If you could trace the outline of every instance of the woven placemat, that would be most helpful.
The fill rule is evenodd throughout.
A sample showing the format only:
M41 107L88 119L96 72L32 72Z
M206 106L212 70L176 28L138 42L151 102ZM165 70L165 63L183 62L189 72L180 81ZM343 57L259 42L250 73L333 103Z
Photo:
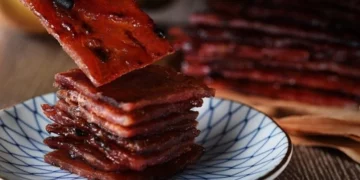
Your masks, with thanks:
M281 175L276 179L281 180L333 180L360 180L360 165L356 163L339 151L331 149L323 148L315 148L299 146L294 146L294 153L289 165Z

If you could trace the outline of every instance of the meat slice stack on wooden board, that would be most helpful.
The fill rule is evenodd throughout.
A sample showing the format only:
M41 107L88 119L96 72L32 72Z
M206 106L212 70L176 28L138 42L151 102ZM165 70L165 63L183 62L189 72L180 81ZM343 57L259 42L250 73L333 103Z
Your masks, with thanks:
M59 100L54 106L46 104L42 106L44 114L54 122L46 127L47 131L58 135L44 139L44 143L55 150L45 156L44 161L89 179L111 180L120 179L166 179L177 173L200 158L204 150L193 141L200 134L196 127L198 112L191 110L195 107L200 107L203 103L202 98L214 96L214 90L208 87L202 82L192 77L181 74L169 68L153 65L152 63L173 52L173 48L160 31L158 31L152 20L138 7L135 0L22 0L39 18L48 31L58 40L65 50L74 60L79 68L60 73L55 76L55 87L59 88L57 95Z
M189 18L190 26L183 28L173 28L168 31L174 38L175 48L182 49L184 56L184 61L182 65L182 71L186 74L203 78L211 86L221 89L247 95L296 102L307 105L324 106L342 109L358 110L360 102L360 35L359 31L360 6L357 1L327 1L319 0L309 1L265 0L231 1L208 0L209 12L195 13Z

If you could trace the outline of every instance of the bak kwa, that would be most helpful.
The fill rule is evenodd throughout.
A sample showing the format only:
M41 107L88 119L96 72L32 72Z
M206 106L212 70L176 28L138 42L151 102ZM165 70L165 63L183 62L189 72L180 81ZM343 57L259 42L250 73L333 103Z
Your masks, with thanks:
M196 79L177 72L170 68L154 65L150 65L145 68L131 72L112 82L98 88L93 85L81 70L77 69L71 70L67 72L57 74L55 77L55 85L61 89L68 89L77 91L82 94L91 98L100 100L124 111L130 111L152 105L165 104L179 102L187 100L213 96L215 94L214 90L208 87L203 83Z
M162 32L158 30L149 16L140 9L134 0L123 0L119 1L107 0L88 0L84 1L72 0L20 0L27 6L39 17L41 22L50 34L51 34L59 41L63 48L71 57L79 67L87 76L95 86L100 86L110 82L119 77L136 69L142 68L152 63L173 52L173 49Z
M117 124L109 122L101 118L95 116L85 111L81 110L79 112L75 112L71 109L75 109L77 107L69 107L60 110L55 108L54 110L43 107L44 111L48 118L59 124L66 125L73 125L74 121L80 126L85 126L90 123L96 124L110 133L117 136L127 138L133 137L141 135L143 136L153 134L179 129L196 127L197 123L195 120L199 113L190 111L186 113L177 114L173 114L169 116L145 123L140 126L132 127L127 128ZM67 115L71 113L71 117Z
M81 160L71 158L68 152L60 150L56 151L50 153L45 156L45 162L59 167L64 170L66 170L89 179L110 180L120 180L118 179L127 180L145 180L162 179L166 179L177 173L182 170L187 166L193 163L198 160L203 153L203 148L197 145L192 145L190 151L184 154L179 157L161 165L150 167L142 172L129 171L125 172L106 172L95 169Z
M199 135L199 131L195 127L190 129L186 128L172 131L166 132L152 136L144 137L126 138L122 138L111 134L97 126L98 125L93 124L88 128L84 128L83 126L71 125L64 126L60 124L50 124L46 126L47 132L56 134L61 136L68 137L78 141L82 140L83 141L94 136L98 139L99 142L104 142L113 143L118 145L123 148L129 150L127 151L135 152L139 154L143 154L148 153L165 150L181 142L193 139Z
M100 170L107 171L121 171L130 170L141 171L150 166L162 164L183 154L191 150L190 147L193 143L192 140L181 142L171 147L160 152L156 152L149 154L145 154L141 155L134 153L128 151L110 143L101 143L96 140L96 138L90 138L85 141L77 141L71 138L58 136L59 137L50 137L45 139L43 142L51 148L56 149L66 150L74 157L82 159L92 166Z
M123 126L133 126L138 124L144 122L162 117L164 117L173 113L179 113L188 111L194 107L200 107L202 104L202 99L193 99L170 104L165 104L149 106L129 112L124 111L99 100L92 99L77 92L72 90L59 90L57 93L58 98L63 100L69 104L75 104L100 117L113 122L119 124Z

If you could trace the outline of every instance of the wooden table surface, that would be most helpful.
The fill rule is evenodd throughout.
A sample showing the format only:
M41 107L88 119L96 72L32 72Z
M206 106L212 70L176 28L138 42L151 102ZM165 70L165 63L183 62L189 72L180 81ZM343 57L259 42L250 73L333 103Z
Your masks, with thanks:
M19 32L0 27L0 109L10 106L17 103L39 95L56 91L52 86L54 74L71 68L76 67L72 60L63 52L61 48L55 40L49 36L29 35L23 34ZM293 157L289 165L278 179L320 179L333 179L340 180L349 179L353 180L360 179L360 166L338 151L320 148L295 147Z

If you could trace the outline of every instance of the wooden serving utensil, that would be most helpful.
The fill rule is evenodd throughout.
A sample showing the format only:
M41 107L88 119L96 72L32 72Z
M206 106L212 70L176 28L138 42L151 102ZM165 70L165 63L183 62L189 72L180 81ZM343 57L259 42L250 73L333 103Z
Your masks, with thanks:
M290 135L293 144L296 145L310 146L325 147L336 149L341 151L356 162L360 164L360 143L350 139L349 138L332 136L308 136Z

